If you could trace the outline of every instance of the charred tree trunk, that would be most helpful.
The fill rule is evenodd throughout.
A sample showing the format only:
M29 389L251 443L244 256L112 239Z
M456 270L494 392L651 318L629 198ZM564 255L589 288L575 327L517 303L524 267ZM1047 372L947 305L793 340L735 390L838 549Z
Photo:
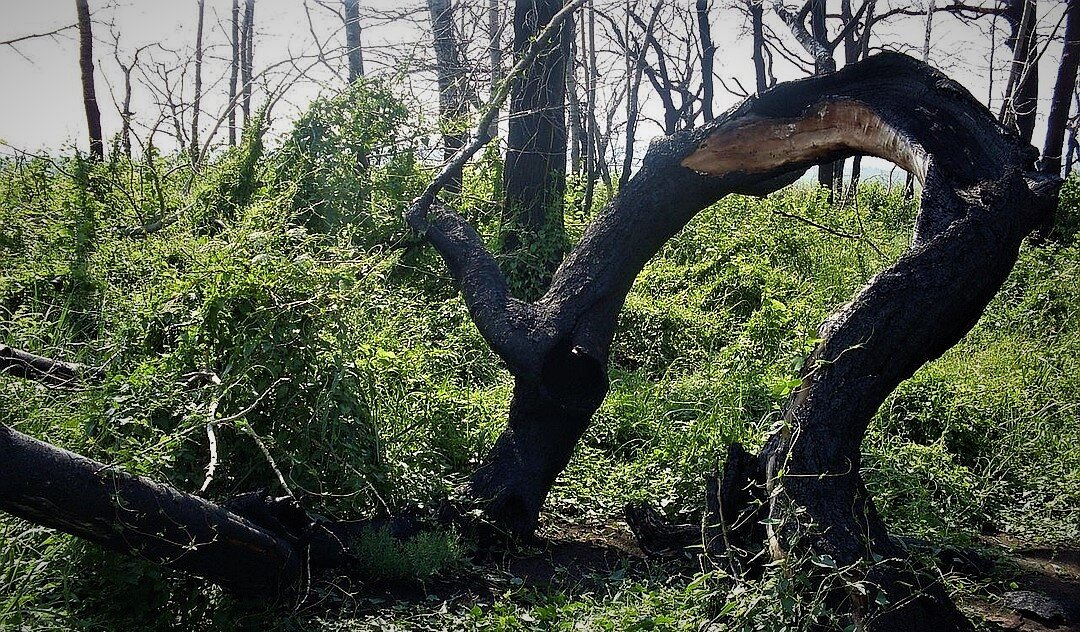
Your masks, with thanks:
M952 607L943 591L902 567L903 554L887 535L860 478L860 444L873 415L892 390L925 363L941 355L972 328L1013 267L1022 241L1054 209L1060 179L1033 171L1034 149L996 124L990 114L959 86L910 59L881 55L825 78L851 100L839 102L787 85L768 93L756 110L769 101L767 120L728 124L716 130L684 164L708 173L724 174L747 163L738 148L747 139L762 139L802 108L807 131L828 127L825 137L813 132L801 143L784 142L789 157L794 144L812 147L843 128L837 144L892 160L917 176L924 188L913 243L894 265L875 277L846 307L826 320L819 333L821 341L807 362L800 386L785 409L783 428L770 438L750 474L734 467L743 480L726 480L723 489L744 490L748 479L767 481L761 518L768 517L767 536L775 557L800 549L831 556L839 566L865 564L867 579L883 590L891 606L858 605L853 616L871 630L967 630L973 627ZM817 524L817 530L795 541L796 525ZM722 498L717 505L738 505Z
M254 19L255 0L245 0L245 8L242 21L240 55L241 93L241 107L243 118L242 126L246 127L250 123L251 111L251 99L253 75Z
M236 123L237 85L240 62L240 25L239 0L232 0L230 19L230 37L231 53L229 87L228 118L228 143L230 147L235 147L237 138L236 132L237 128Z
M826 28L826 15L827 5L826 0L810 0L810 27L811 34L818 47L828 52L815 55L815 75L821 75L835 71L836 65L832 51L828 47L828 32ZM818 166L818 181L820 186L828 189L830 202L832 202L836 180L835 175L837 168L836 163L829 163Z
M1042 157L1039 162L1039 169L1057 175L1061 175L1063 148L1070 110L1076 85L1078 65L1080 61L1080 0L1068 0L1062 58L1059 67L1054 87Z
M361 27L359 11L359 0L343 0L344 14L344 26L345 30L349 72L348 80L350 84L365 75L361 37Z
M76 0L77 18L79 34L79 60L84 108L88 127L89 145L89 155L92 160L102 161L104 155L104 148L100 110L97 102L94 76L93 41L91 18L87 0Z
M454 31L454 19L450 0L428 0L434 42L439 90L440 118L445 158L449 160L464 146L468 135L467 122L464 120L468 113L467 91L465 69L459 53L459 47ZM461 170L456 170L446 188L449 192L457 193L461 191Z
M857 56L855 61L869 57L870 45L869 41L874 20L874 15L876 7L876 0L866 0L865 7L864 27L859 35L857 42ZM858 188L861 176L861 155L855 155L852 159L852 164L849 189L851 196L857 196L858 192Z
M1012 28L1011 36L1006 39L1006 43L1014 53L1000 117L1003 122L1015 126L1021 138L1026 142L1031 142L1035 125L1038 100L1038 68L1036 0L1008 0L1004 13Z
M696 0L695 8L701 48L702 92L702 113L706 122L713 120L714 84L714 74L713 70L716 48L712 40L709 18L709 0Z
M525 295L535 296L546 286L550 273L562 258L564 246L563 205L566 183L565 179L567 142L565 92L565 67L570 39L574 36L571 24L564 22L562 31L538 57L536 61L511 88L507 151L504 170L504 227L502 239L504 253L516 253L537 243L539 278L522 283ZM563 6L563 0L516 0L513 19L514 33L513 49L517 57L524 55L532 40Z
M765 58L764 11L762 0L747 0L747 7L750 14L751 22L752 46L752 58L755 70L755 77L756 93L760 94L769 88L766 71Z
M475 324L517 380L508 427L473 478L470 491L497 523L517 534L530 534L545 496L607 390L607 359L618 312L638 272L663 244L699 211L729 193L764 194L793 182L809 167L859 153L890 159L923 181L922 205L910 250L824 325L800 387L785 411L786 427L770 440L760 458L730 469L743 478L719 486L738 497L749 477L769 482L774 492L765 510L777 521L769 534L778 556L797 547L831 555L841 566L867 564L867 577L885 590L892 609L857 600L854 615L872 630L914 629L951 630L970 628L939 586L928 585L893 563L901 554L889 541L859 475L859 448L868 422L887 395L924 363L942 354L972 327L1013 266L1022 240L1054 207L1060 179L1032 171L1036 152L1002 127L965 89L922 63L902 55L881 54L835 73L780 85L705 126L653 141L642 168L598 215L555 274L548 292L534 303L516 300L479 235L452 210L413 205L407 220L436 247L459 282ZM823 531L793 544L788 539L805 516ZM893 561L875 564L875 554Z
M274 598L300 582L303 567L300 555L291 543L232 512L208 502L36 440L0 424L0 509L29 521L75 535L115 551L127 553L183 571L198 575L240 594Z
M203 39L205 7L205 0L198 0L197 7L197 21L195 55L195 69L193 106L190 144L189 149L190 159L193 166L197 166L200 158L199 131L199 125L202 91Z

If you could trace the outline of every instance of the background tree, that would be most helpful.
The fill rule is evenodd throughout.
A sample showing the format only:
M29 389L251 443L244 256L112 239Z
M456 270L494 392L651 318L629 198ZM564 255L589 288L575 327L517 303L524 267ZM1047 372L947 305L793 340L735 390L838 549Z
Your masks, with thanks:
M344 21L346 37L349 73L348 80L350 84L354 82L364 74L363 52L361 38L361 24L359 6L359 0L342 0L344 8Z
M565 244L563 217L563 203L566 187L566 161L567 147L565 66L573 33L572 23L567 22L535 62L511 88L507 142L503 184L504 198L504 226L501 237L503 251L527 263L518 271L519 289L524 296L537 296L563 255ZM516 0L513 15L513 51L518 60L524 55L539 32L563 7L563 0Z
M101 123L101 115L97 100L94 73L92 21L88 4L88 0L76 0L77 18L79 34L79 60L83 99L89 137L90 157L95 160L103 160L104 152L104 146Z
M1054 85L1043 150L1039 165L1042 170L1059 175L1061 171L1063 147L1068 120L1076 85L1078 64L1080 64L1080 0L1068 0L1066 11L1066 25L1064 34L1063 51Z

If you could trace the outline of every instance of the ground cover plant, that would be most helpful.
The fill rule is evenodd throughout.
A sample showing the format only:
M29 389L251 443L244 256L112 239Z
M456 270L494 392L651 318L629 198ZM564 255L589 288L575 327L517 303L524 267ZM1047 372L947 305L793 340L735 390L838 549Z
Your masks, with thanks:
M5 345L103 368L101 384L56 391L11 377L0 377L1 422L27 434L219 501L259 487L303 498L306 509L332 517L384 517L431 510L455 493L502 427L512 381L476 330L441 261L403 226L402 211L430 178L390 127L376 140L347 136L349 123L330 116L342 144L385 150L364 179L316 154L340 149L297 142L266 151L253 131L246 144L188 179L182 157L158 157L154 166L117 159L98 165L79 158L11 159L3 164L0 300ZM611 390L548 501L540 533L555 542L497 556L476 556L472 537L447 527L401 544L380 530L359 546L368 577L313 587L303 600L273 607L243 602L206 584L8 517L0 516L0 626L80 629L168 628L487 629L697 629L707 621L728 629L774 629L827 622L831 606L809 576L826 572L842 583L845 574L822 559L793 559L752 579L736 575L724 561L643 560L619 521L625 502L658 499L672 518L701 507L701 473L712 471L732 442L760 447L793 389L822 319L908 246L916 205L898 189L871 181L842 203L806 184L764 198L729 197L700 214L647 264L628 297L611 353ZM991 534L1028 545L1074 546L1080 534L1080 458L1075 396L1080 378L1075 181L1062 194L1057 233L1046 245L1024 247L1017 267L980 322L962 342L897 389L875 419L863 447L865 478L893 531L942 545L981 546ZM465 172L464 211L493 241L502 221L490 194L499 166L491 159ZM954 573L944 581L972 603L993 598L1014 578L1006 574L974 582ZM326 216L318 201L351 193L366 203L348 209L347 220ZM366 93L319 107L357 107L356 99L390 100L390 93ZM309 138L320 111L315 107L291 139ZM568 226L574 240L593 210Z

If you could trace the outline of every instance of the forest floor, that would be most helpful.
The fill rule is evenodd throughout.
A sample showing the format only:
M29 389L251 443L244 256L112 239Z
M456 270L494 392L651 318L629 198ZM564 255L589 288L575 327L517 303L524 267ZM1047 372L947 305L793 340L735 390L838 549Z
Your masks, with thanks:
M429 611L434 605L440 613L490 606L509 590L531 589L545 595L575 595L604 591L612 581L648 581L656 575L658 565L662 565L670 583L688 585L705 569L697 556L689 553L659 560L645 556L625 523L616 521L582 524L548 521L533 543L508 549L496 547L455 574L443 576L422 586L400 585L357 596L369 606L353 612L361 620L379 613L390 603L399 611ZM955 583L969 587L957 596L963 608L982 630L1080 632L1080 541L1049 546L1031 546L1007 536L987 536L976 547L963 551L977 559L992 561L993 565L980 571L943 568ZM1002 596L1011 591L1030 591L1046 597L1064 611L1064 621L1041 621L1029 614L1023 614L1008 606Z

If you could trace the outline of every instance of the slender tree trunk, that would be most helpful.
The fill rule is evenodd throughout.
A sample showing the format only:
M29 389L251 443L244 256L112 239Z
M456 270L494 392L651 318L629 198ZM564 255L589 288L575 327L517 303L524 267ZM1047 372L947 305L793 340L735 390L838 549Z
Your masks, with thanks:
M197 22L196 33L194 92L190 147L189 152L192 165L197 166L200 159L199 153L200 149L199 140L199 123L202 93L203 40L205 5L205 0L197 0Z
M120 63L124 78L124 95L122 103L121 120L121 141L124 154L129 160L132 156L131 147L131 120L132 116L131 107L132 90L131 73L138 58L130 67Z
M1002 122L1014 126L1026 142L1031 142L1035 126L1038 98L1037 34L1036 28L1037 16L1037 7L1036 0L1009 0L1004 13L1012 28L1012 33L1005 43L1014 51L1005 96L1000 114Z
M876 0L867 0L864 21L865 25L860 33L857 44L858 48L858 59L864 59L869 56L871 28L874 22L873 18L876 6ZM855 155L852 159L852 166L850 180L849 190L852 196L857 196L858 192L858 188L861 176L861 155Z
M604 143L600 136L597 115L596 91L598 78L595 30L595 11L590 0L586 14L587 39L586 58L584 66L586 86L587 143L585 160L586 164L586 185L583 204L583 210L588 213L592 208L596 183L598 175L598 165L603 160L604 152Z
M440 117L445 158L449 160L465 143L468 135L466 117L468 104L466 98L467 89L465 85L467 80L454 29L453 7L450 0L428 0L436 58L437 74L439 89ZM462 184L462 172L457 170L445 189L452 193L460 193Z
M345 20L344 24L345 28L349 73L349 83L351 84L364 75L364 66L361 36L362 32L359 11L359 0L343 0Z
M494 94L502 80L503 66L501 41L502 21L499 0L488 0L488 21L487 25L488 45L488 54L490 70L489 93ZM497 111L487 132L491 138L496 138L499 133L499 117Z
M515 253L536 244L534 271L540 274L524 284L522 291L531 295L546 287L551 273L562 258L564 245L563 204L565 185L567 139L566 135L565 66L570 40L573 36L572 24L564 23L561 33L512 87L507 151L504 172L504 227L502 238L504 252ZM513 21L515 55L523 55L538 32L563 6L563 0L516 0Z
M231 4L230 25L230 40L231 54L229 88L228 96L229 100L228 107L228 143L230 147L235 147L237 138L236 112L237 100L237 86L240 63L240 23L239 0L232 0Z
M714 118L713 110L714 94L714 59L716 49L712 39L709 18L709 0L696 0L695 8L701 48L702 92L702 112L706 122Z
M1080 0L1068 0L1062 58L1057 73L1047 124L1047 129L1042 156L1038 166L1043 171L1057 175L1061 175L1063 147L1068 119L1077 82L1077 73L1080 62Z
M580 56L575 27L575 37L570 37L569 54L566 66L566 79L569 126L569 137L570 169L571 173L578 174L582 173L582 153L586 143L584 126L580 103L578 96L578 86L576 72L577 62ZM582 22L581 39L583 49L585 40L584 31L584 26Z
M764 8L761 0L747 0L747 5L751 18L752 48L752 58L755 70L756 92L760 94L765 91L768 87L764 54L765 43L764 30Z
M245 128L250 122L251 112L251 101L253 74L253 53L255 0L245 0L245 8L243 18L240 56L241 92L241 107L243 118L242 124Z
M77 17L80 40L79 59L84 106L88 129L89 141L89 155L92 160L101 161L104 156L104 147L100 112L96 96L93 55L93 40L91 18L87 0L76 0Z
M826 27L826 16L827 4L826 0L811 0L810 16L811 34L818 46L828 47L828 33ZM833 199L837 166L835 163L829 163L818 166L818 177L819 185L827 189L830 203ZM830 54L826 57L815 55L815 75L821 75L835 71L835 61Z

